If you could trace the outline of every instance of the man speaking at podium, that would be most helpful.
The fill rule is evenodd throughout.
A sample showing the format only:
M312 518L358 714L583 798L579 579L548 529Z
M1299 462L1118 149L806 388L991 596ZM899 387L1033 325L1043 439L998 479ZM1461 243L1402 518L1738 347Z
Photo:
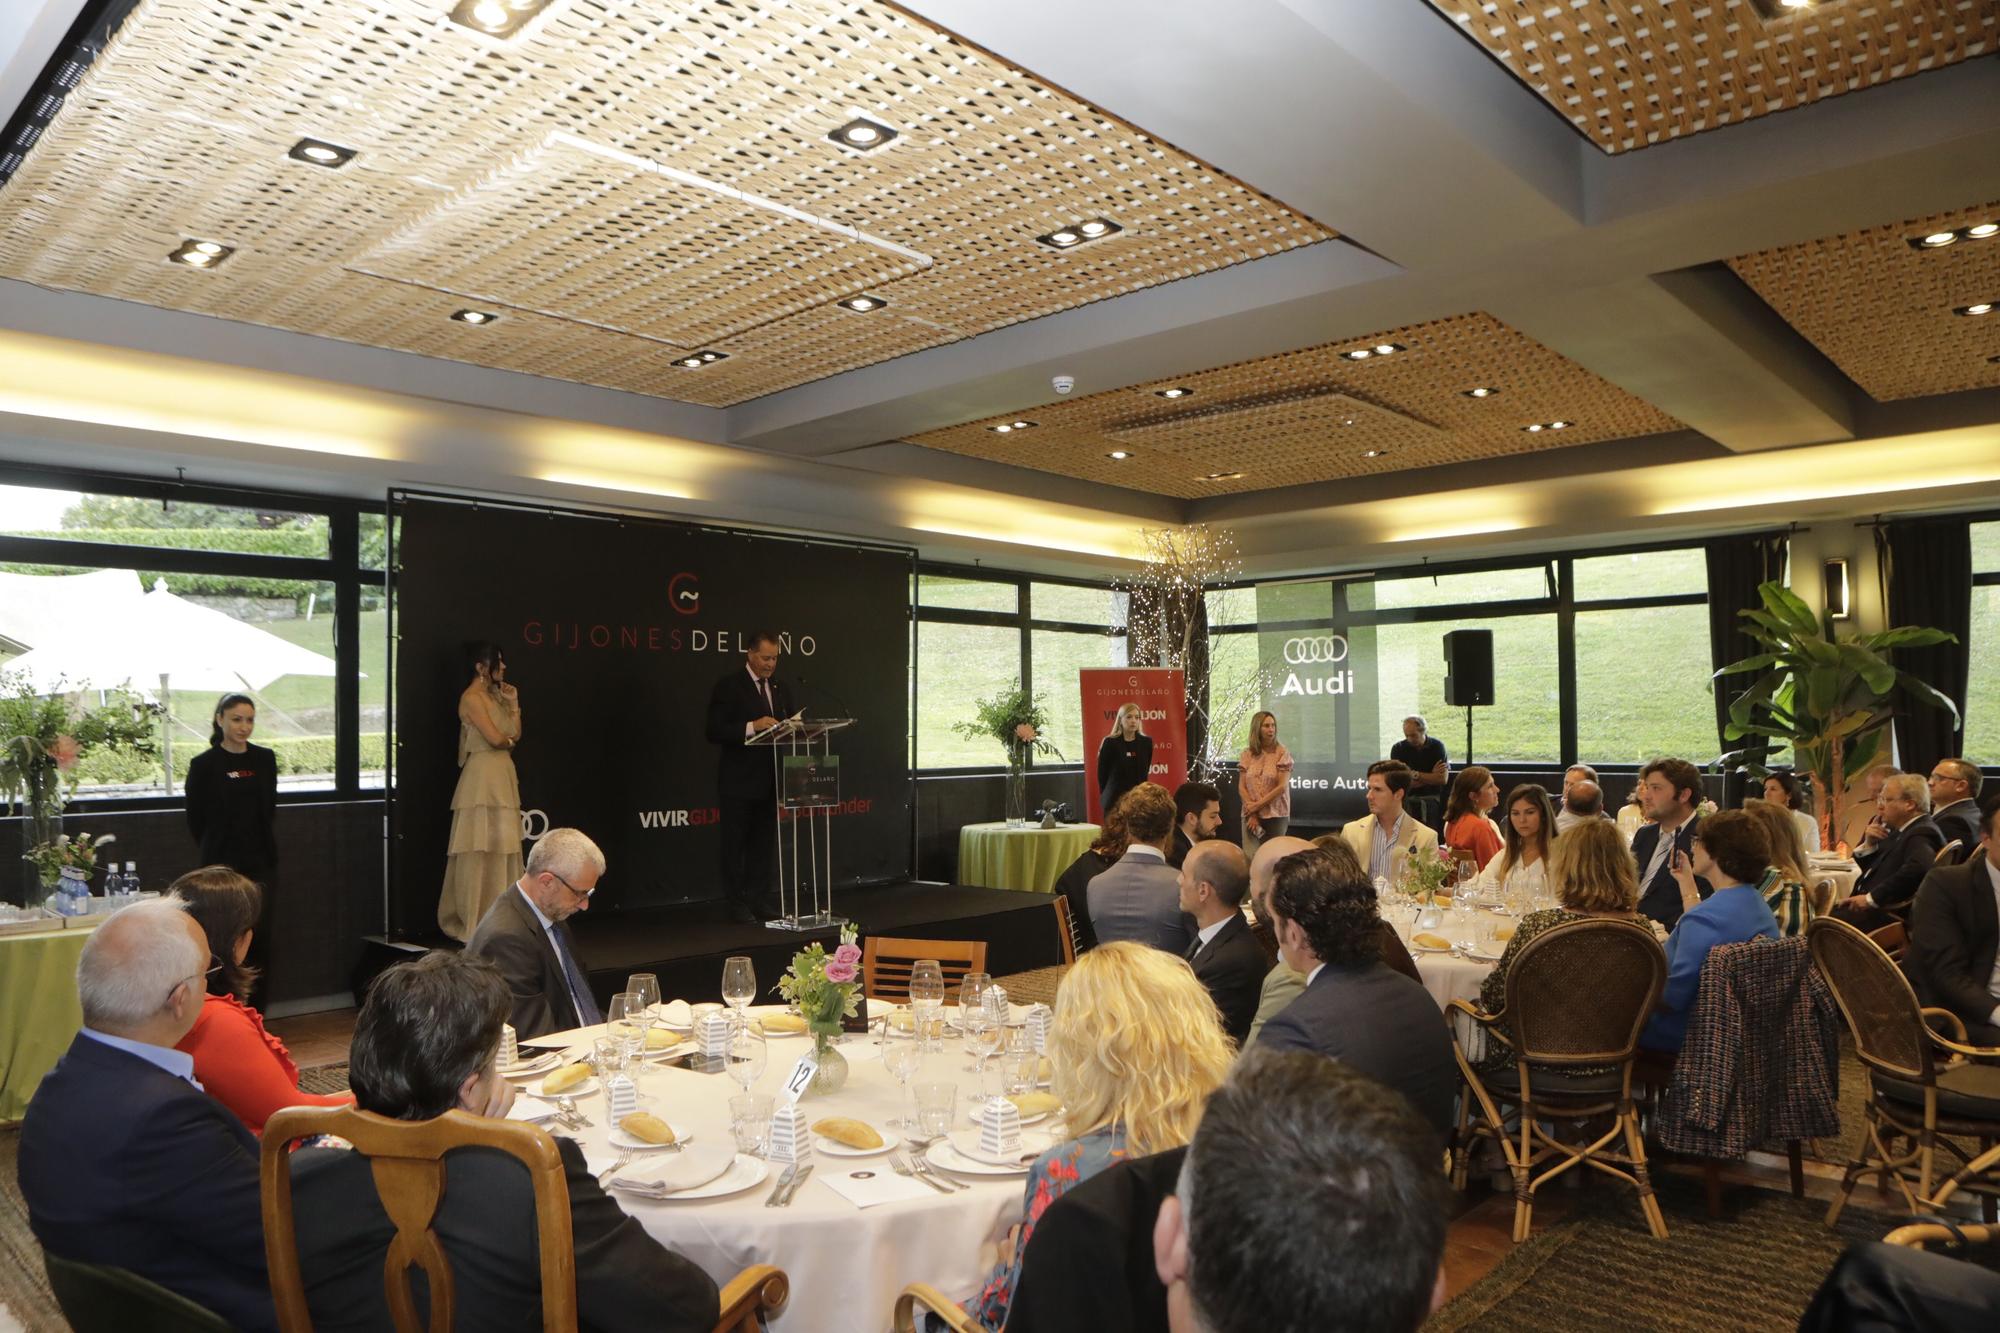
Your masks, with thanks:
M746 745L749 737L792 715L794 708L788 685L773 676L782 650L777 634L761 630L750 634L743 669L732 671L715 684L707 709L706 738L719 747L717 789L720 818L720 869L734 918L755 923L778 913L764 901L771 888L776 812L776 783L770 749Z

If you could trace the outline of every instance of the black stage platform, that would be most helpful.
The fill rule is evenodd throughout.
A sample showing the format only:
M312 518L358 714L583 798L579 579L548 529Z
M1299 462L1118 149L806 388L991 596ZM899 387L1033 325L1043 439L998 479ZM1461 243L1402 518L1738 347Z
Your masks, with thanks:
M738 954L751 957L761 991L772 988L795 952L816 938L831 948L836 931L787 932L715 919L715 903L607 912L583 911L570 919L580 961L599 1004L621 989L632 972L656 973L663 996L717 1001L724 958ZM929 882L909 881L890 885L842 889L834 910L855 923L861 934L936 939L984 940L988 945L988 971L996 976L1060 963L1056 920L1051 895Z

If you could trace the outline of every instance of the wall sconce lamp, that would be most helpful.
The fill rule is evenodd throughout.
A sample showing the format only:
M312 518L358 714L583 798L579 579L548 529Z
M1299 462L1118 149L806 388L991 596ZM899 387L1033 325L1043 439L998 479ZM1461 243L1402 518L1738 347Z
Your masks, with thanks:
M1829 620L1840 621L1849 619L1851 614L1849 569L1847 558L1828 558L1823 563L1824 583L1824 602Z

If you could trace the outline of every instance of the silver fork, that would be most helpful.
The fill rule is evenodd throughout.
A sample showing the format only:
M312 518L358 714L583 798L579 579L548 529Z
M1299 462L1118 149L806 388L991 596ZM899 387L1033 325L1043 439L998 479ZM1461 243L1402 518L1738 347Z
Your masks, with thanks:
M908 1155L914 1172L921 1178L942 1184L951 1193L971 1188L967 1184L940 1175L928 1162L923 1152L943 1135L923 1139L911 1138L912 1150Z
M597 1178L600 1188L609 1182L611 1177L630 1164L635 1158L636 1150L629 1148L620 1149L617 1157L612 1166L600 1173Z
M903 1154L899 1152L892 1155L891 1165L894 1172L900 1176L912 1179L928 1185L939 1193L949 1195L957 1192L941 1182L912 1168Z

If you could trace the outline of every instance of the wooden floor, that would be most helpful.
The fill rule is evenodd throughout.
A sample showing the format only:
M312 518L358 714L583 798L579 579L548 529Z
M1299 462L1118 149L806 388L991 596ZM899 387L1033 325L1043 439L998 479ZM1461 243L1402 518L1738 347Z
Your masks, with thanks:
M296 1065L302 1069L347 1062L357 1010L351 1007L268 1020L267 1029L287 1046Z

